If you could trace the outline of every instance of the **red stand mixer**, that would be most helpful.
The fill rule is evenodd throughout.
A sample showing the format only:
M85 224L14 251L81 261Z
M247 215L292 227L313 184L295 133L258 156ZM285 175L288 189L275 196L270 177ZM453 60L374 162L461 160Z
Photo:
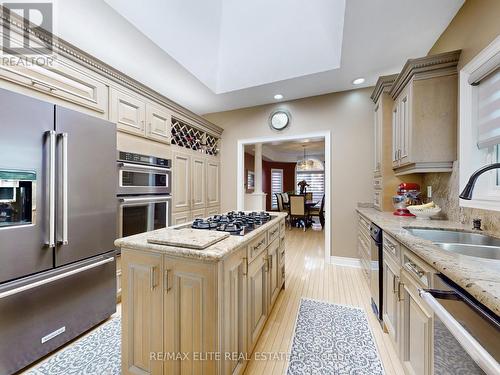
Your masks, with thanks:
M397 194L392 199L395 210L393 214L397 216L415 216L408 211L407 207L411 205L417 205L421 204L421 200L420 195L421 193L419 184L413 183L401 183L398 187Z

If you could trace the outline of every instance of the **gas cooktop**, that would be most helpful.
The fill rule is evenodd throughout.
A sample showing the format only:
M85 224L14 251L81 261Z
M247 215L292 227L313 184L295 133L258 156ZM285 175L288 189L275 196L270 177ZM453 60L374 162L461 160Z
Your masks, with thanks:
M243 236L255 229L271 220L275 217L266 212L256 212L246 213L242 211L238 212L233 211L223 215L217 215L204 219L195 219L191 226L194 229L214 230L226 232L235 235Z

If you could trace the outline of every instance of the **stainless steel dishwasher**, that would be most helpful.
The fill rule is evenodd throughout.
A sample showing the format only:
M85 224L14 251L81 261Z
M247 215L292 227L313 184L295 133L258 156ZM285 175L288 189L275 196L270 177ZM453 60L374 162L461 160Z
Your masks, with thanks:
M383 283L382 276L383 262L382 229L376 225L372 223L370 227L371 240L370 249L370 280L371 302L372 308L376 316L382 324L382 320Z
M433 281L434 289L423 289L419 291L421 297L434 312L434 374L463 374L472 375L481 374L496 375L500 374L500 366L498 362L500 358L500 318L477 301L446 277L440 274L436 274Z

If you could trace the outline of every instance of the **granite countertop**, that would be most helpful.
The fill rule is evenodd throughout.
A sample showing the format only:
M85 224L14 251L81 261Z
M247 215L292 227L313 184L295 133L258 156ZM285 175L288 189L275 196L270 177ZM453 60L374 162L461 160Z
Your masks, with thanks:
M169 246L149 243L147 238L156 237L162 237L168 230L169 238L173 238L178 230L175 228L183 228L190 224L184 224L172 227L160 229L131 236L117 239L114 244L120 248L124 248L156 252L174 256L188 258L210 262L216 262L222 259L238 248L240 248L248 243L257 236L279 222L280 219L286 217L287 213L275 212L269 212L274 218L244 236L238 236L232 235L202 250L173 246ZM207 234L207 230L197 230L196 232L199 236L202 243Z
M441 229L473 232L470 226L446 220L418 220L412 217L401 217L395 216L390 212L381 212L372 208L360 208L356 210L366 218L380 227L429 264L455 282L479 301L495 313L500 316L500 261L493 261L466 256L459 254L445 251L428 240L421 239L410 234L404 227ZM485 231L481 233L500 238L500 233L490 233Z

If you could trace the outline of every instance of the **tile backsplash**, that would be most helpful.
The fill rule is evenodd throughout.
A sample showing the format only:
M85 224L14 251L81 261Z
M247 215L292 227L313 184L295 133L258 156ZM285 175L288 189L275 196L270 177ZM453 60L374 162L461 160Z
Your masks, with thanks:
M453 166L453 171L450 173L429 173L424 175L423 182L422 191L426 193L426 187L430 185L433 189L433 201L442 208L442 213L447 219L460 222L466 224L470 224L472 229L472 220L477 218L482 219L482 223L483 229L500 234L500 212L485 210L459 207L459 185L458 162L456 161Z

